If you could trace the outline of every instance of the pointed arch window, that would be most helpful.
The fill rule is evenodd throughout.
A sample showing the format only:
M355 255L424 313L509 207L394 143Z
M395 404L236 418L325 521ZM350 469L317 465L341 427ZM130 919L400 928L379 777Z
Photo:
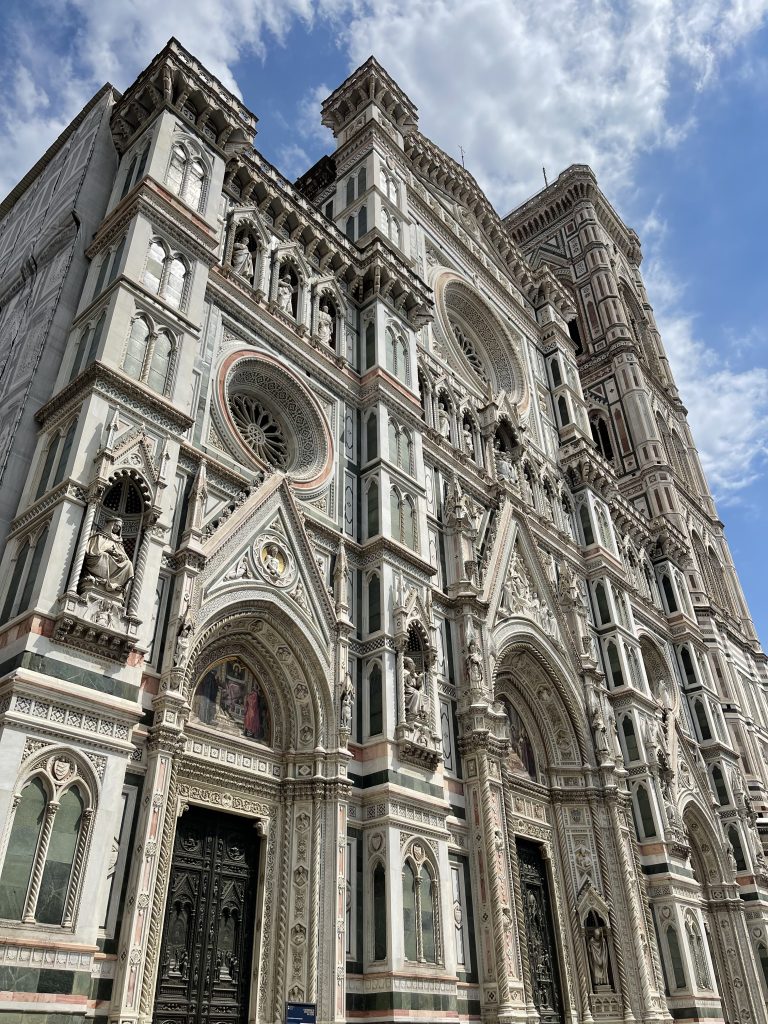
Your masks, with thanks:
M383 692L381 667L378 662L374 662L369 671L368 686L369 736L381 735L383 731Z
M398 489L393 488L390 493L391 532L393 539L414 550L417 546L416 508L413 498L409 495L400 493Z
M427 860L417 863L409 856L405 861L403 869L403 915L404 953L405 959L414 962L437 964L440 958L438 899L438 888L433 867Z
M409 375L408 358L409 354L408 345L404 337L394 331L392 327L388 327L386 333L386 369L394 376L403 383L408 383Z
M95 359L101 339L106 318L106 311L103 311L96 322L86 326L81 333L70 373L70 380L74 379L81 371Z
M736 870L739 872L744 872L748 869L741 840L739 833L735 826L731 826L728 830L728 840L732 849L736 863Z
M173 340L167 331L161 330L154 339L147 377L147 382L150 388L162 394L167 393L171 366L171 360L174 349Z
M590 516L589 509L586 503L582 503L579 507L579 517L585 547L590 546L595 543L595 539Z
M379 513L379 489L377 481L372 478L369 482L366 494L367 526L367 538L369 539L379 533L380 528Z
M198 157L192 156L185 145L176 142L172 150L171 157L166 177L166 184L169 190L181 199L194 210L200 210L204 196L207 177L204 162Z
M595 588L595 594L600 621L600 625L605 625L611 622L612 618L607 598L605 586L603 582L598 582Z
M669 614L675 614L678 610L677 602L672 584L668 575L665 573L662 577L661 581L665 600Z
M675 989L681 989L685 988L687 983L684 968L683 961L676 929L672 924L666 929L666 935L673 980Z
M143 278L143 282L147 290L174 308L181 309L185 305L188 268L186 261L178 253L172 252L160 239L154 238L150 245Z
M58 430L50 440L34 500L37 500L50 489L57 486L63 479L68 465L69 457L77 425L77 421L73 419L64 435Z
M636 803L639 814L642 833L638 828L639 838L654 838L657 834L649 796L645 784L641 783L637 786L636 795Z
M132 323L122 367L128 375L137 380L141 379L145 363L150 333L150 327L147 321L141 316L136 316Z
M358 238L363 236L368 231L367 222L367 206L363 205L360 209L357 216L357 232Z
M355 196L355 179L353 174L347 179L346 186L346 204L348 205L354 202Z
M399 468L409 474L413 473L413 446L410 432L390 418L389 425L389 436L390 460Z
M694 702L694 712L702 741L708 741L712 739L712 735L703 699L696 699Z
M607 645L607 650L610 672L614 688L624 686L624 678L619 655L617 647L614 641L609 641Z
M4 624L28 608L39 574L50 524L46 523L34 537L28 537L20 542L0 618L0 624Z
M132 322L122 366L124 371L134 379L145 383L151 388L161 394L167 394L170 388L171 378L175 360L176 346L173 336L163 327L157 332L150 321L143 315L137 315Z
M144 147L141 153L135 153L128 167L121 192L120 197L120 201L124 198L134 185L143 178L149 151L149 146L147 143Z
M728 795L724 780L723 773L719 766L715 765L712 769L711 775L717 800L720 806L726 806L729 802Z
M45 779L36 776L26 782L19 796L0 879L0 917L57 926L72 924L82 872L75 869L81 864L87 844L91 815L87 793L79 781L74 781L52 799Z
M597 449L600 453L607 461L612 462L614 458L614 452L610 434L610 429L604 417L599 415L590 416L590 426L593 440Z
M111 284L115 279L120 269L126 240L125 236L113 247L106 252L102 258L94 292L93 298L97 297L107 285Z
M357 193L358 197L366 191L367 187L367 175L366 168L364 165L358 173L357 180Z
M368 581L367 592L368 590L368 630L371 634L381 629L381 584L379 575L376 573L372 573Z
M366 420L366 461L370 461L378 456L378 421L376 412L372 411L368 416Z
M628 762L637 761L640 757L638 745L632 716L628 714L623 717L622 722L622 731L626 756Z
M694 670L690 653L687 647L682 647L680 653L680 658L685 676L687 685L690 686L695 686L698 682L696 674Z
M365 369L369 369L375 364L376 360L375 329L374 323L371 319L367 324L365 330Z
M564 395L559 395L557 402L558 413L561 427L568 425L571 421L567 402Z

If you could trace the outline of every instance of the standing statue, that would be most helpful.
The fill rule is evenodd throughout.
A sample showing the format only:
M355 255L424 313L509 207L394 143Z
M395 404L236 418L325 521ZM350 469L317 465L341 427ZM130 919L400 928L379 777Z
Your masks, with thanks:
M610 986L608 946L604 927L595 927L588 930L587 939L587 947L592 981L594 990Z
M470 458L475 459L475 448L473 435L471 426L465 422L463 426L463 436L465 452L469 455Z
M484 676L482 655L476 639L471 637L468 643L467 649L466 664L467 674L469 681L472 686L478 686L482 684Z
M427 696L424 690L424 678L423 673L417 673L414 661L406 656L403 663L403 688L406 717L407 722L426 718Z
M341 689L340 702L340 726L343 731L350 732L352 723L352 707L354 699L354 687L351 675L348 670L344 676Z
M438 414L438 427L440 435L445 439L450 441L450 418L445 405L439 401L437 410Z
M125 550L122 537L122 519L116 518L100 530L92 535L88 543L85 559L85 582L98 584L107 590L116 593L122 593L134 575L133 565Z
M253 256L247 242L242 235L235 242L233 246L232 257L232 266L235 273L252 283L254 274L254 265Z
M293 311L292 307L293 291L293 286L289 277L286 275L279 278L277 288L277 301L278 309L283 312L292 315Z
M318 327L317 331L318 339L321 343L332 345L333 322L333 318L329 311L328 303L322 303L318 312Z
M189 656L189 650L192 642L193 624L188 618L181 625L177 635L173 658L173 667L178 668L185 666Z
M599 766L610 760L611 753L607 735L607 728L599 703L595 702L591 714L591 723L596 753Z

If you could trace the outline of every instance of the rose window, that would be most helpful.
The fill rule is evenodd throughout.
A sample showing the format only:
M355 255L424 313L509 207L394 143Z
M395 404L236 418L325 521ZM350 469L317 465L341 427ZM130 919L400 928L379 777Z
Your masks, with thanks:
M480 356L471 338L458 326L451 321L451 326L462 351L476 374L484 383L488 384L488 378Z
M288 443L282 428L271 412L262 405L256 397L244 393L236 392L229 395L229 406L235 426L243 439L260 459L281 470L287 468L289 452Z
M221 437L230 453L245 466L253 463L286 473L298 487L314 487L329 476L333 468L333 453L331 437L326 418L316 400L299 378L272 356L241 350L230 355L221 369L214 417L222 419Z

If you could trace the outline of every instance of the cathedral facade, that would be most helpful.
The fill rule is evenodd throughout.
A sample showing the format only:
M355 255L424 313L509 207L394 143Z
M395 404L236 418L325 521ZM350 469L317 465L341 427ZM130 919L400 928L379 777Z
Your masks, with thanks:
M470 174L419 132L416 106L372 57L326 98L321 114L337 148L292 184L253 148L257 118L173 39L123 94L105 85L0 207L0 1024L278 1024L282 1021L418 1020L564 1024L698 1020L768 1022L768 818L768 674L642 282L640 241L612 209L588 166L575 166L502 220Z

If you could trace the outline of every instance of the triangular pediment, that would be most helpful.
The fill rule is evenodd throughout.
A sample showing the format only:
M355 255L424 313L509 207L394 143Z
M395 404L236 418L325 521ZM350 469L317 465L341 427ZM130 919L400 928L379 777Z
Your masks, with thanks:
M125 467L141 475L150 487L154 488L160 479L162 459L159 442L147 433L142 426L134 426L115 437L110 455L114 472ZM115 430L119 429L115 420Z
M553 583L544 567L534 540L527 526L515 517L513 506L508 502L502 510L494 544L483 583L482 600L489 604L488 619L494 631L499 631L515 620L525 620L562 649L575 654L570 635L556 600Z
M335 612L315 560L315 554L303 523L303 519L284 474L276 473L269 476L203 544L205 567L196 581L195 592L200 611L198 617L207 618L206 609L219 609L227 603L272 600L285 606L296 619L308 625L321 643L329 645L336 620Z

